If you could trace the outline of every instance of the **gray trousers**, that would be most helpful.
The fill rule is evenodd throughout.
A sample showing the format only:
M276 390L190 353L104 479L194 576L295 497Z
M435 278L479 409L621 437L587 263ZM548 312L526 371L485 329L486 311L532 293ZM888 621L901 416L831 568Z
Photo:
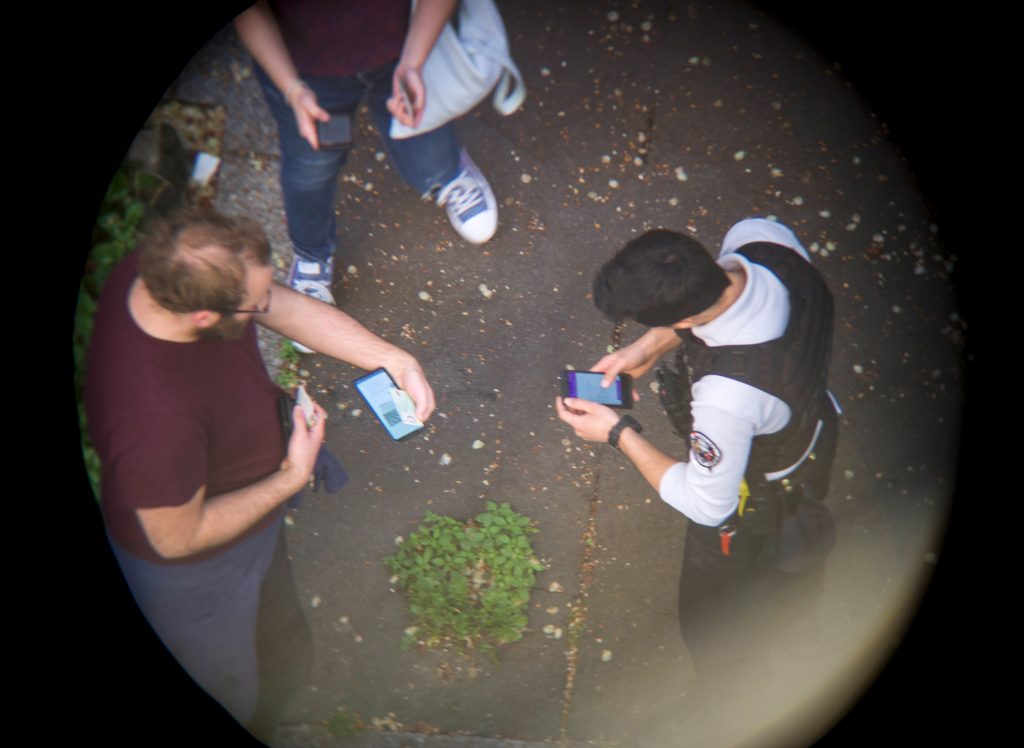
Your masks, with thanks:
M189 564L157 564L131 555L110 538L111 545L130 589L151 626L188 674L235 718L258 737L269 738L288 697L306 681L312 660L311 636L299 602L286 552L283 525L280 521L208 559Z

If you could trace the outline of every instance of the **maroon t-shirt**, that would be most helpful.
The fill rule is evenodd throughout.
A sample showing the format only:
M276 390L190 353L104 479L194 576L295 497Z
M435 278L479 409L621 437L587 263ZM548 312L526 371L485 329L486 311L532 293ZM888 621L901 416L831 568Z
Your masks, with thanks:
M411 9L411 0L274 0L272 6L286 46L300 74L306 76L345 77L373 70L399 57L405 40Z
M133 251L112 272L100 296L87 361L85 397L89 429L102 466L101 498L105 522L114 539L133 555L168 564L151 546L137 517L137 509L183 505L205 484L207 499L251 484L277 471L287 451L276 405L282 391L269 377L258 348L254 323L238 341L171 342L154 338L139 328L128 308L128 293L137 272L137 256ZM270 525L281 513L271 512L238 540ZM216 549L177 561L192 562L216 553Z

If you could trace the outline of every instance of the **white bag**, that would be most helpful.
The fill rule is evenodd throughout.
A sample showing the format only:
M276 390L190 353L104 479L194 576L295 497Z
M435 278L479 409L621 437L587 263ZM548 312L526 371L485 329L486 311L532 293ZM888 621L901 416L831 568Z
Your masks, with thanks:
M420 124L417 128L406 127L391 117L390 136L395 139L402 139L428 132L470 111L496 87L492 104L503 115L509 115L519 108L527 94L520 71L510 57L506 32L501 17L493 0L459 0L459 29L457 34L450 20L446 23L421 70L426 96L426 104Z

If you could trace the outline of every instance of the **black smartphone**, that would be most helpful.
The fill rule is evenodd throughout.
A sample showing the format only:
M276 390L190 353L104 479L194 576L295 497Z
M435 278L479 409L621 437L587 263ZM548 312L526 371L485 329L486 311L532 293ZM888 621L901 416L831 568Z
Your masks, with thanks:
M402 441L425 429L425 425L415 417L415 405L407 393L400 389L385 369L381 368L355 380L354 386L393 440Z
M563 397L577 398L599 403L620 409L631 409L633 405L633 386L632 377L627 374L617 375L611 384L606 388L600 386L604 375L600 372L565 370L561 375Z
M326 123L316 119L318 141L321 149L330 150L337 150L349 148L352 144L351 121L351 114L347 112L330 112L330 118Z

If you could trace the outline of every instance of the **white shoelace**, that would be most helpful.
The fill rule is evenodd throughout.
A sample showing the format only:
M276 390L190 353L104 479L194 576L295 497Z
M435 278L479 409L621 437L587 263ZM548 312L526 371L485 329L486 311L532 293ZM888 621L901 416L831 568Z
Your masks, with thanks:
M438 199L438 204L446 207L460 215L484 200L483 191L476 182L465 170L454 180L445 187Z

